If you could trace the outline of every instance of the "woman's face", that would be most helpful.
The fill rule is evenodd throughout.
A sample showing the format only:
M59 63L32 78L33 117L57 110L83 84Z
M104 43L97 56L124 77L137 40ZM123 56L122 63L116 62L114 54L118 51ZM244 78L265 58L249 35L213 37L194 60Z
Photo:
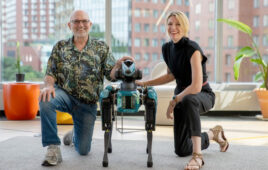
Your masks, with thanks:
M167 28L168 34L171 39L174 43L178 42L184 35L184 32L182 28L180 23L179 22L176 18L175 16L172 16L168 19L167 24Z

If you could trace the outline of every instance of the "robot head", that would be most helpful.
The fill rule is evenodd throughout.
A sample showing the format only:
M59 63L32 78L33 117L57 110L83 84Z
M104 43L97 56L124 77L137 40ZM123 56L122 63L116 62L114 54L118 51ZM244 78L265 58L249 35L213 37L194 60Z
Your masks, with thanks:
M133 74L134 74L136 70L135 67L135 63L133 61L129 60L125 60L122 64L122 71L124 76L128 76L129 77L133 76Z

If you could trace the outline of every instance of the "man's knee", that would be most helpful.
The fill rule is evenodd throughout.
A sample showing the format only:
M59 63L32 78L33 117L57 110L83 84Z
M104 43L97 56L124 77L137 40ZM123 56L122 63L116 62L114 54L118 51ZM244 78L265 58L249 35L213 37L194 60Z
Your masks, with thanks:
M88 155L88 154L90 151L90 147L88 148L83 147L79 147L76 149L79 154L83 156Z

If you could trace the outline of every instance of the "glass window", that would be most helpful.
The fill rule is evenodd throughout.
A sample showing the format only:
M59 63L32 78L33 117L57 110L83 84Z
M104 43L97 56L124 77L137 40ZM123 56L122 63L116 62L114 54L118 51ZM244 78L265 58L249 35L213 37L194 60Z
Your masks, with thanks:
M253 25L254 27L258 27L259 25L259 16L254 16L253 19Z
M200 37L195 37L195 41L198 45L200 42Z
M153 14L154 18L158 18L158 10L153 10Z
M153 25L153 32L158 32L158 28L157 25Z
M268 15L264 15L263 20L263 25L264 27L268 26Z
M209 28L210 30L214 29L214 21L215 20L211 19L209 21Z
M229 35L231 36L228 36L227 46L230 48L234 47L233 46L233 36Z
M235 1L233 0L228 0L228 9L234 9L235 5Z
M264 33L263 38L263 46L268 46L268 34L265 35Z
M200 28L200 21L198 20L196 21L195 22L195 29L197 32Z
M149 47L150 43L149 42L149 38L145 38L144 41L144 47Z
M153 53L152 55L152 59L153 61L157 61L158 59L158 53Z
M150 74L150 71L148 67L145 67L143 70L143 74L146 75Z
M259 8L259 0L254 0L254 8Z
M189 6L190 4L189 0L185 0L185 6Z
M231 73L225 73L225 80L226 82L230 82L231 80Z
M211 2L209 4L209 12L214 12L214 4L215 3Z
M150 30L150 25L148 24L144 24L144 32L149 32Z
M160 26L160 31L163 33L165 33L165 26L166 25L162 24Z
M150 54L149 53L145 53L143 58L144 58L145 61L148 61L150 57Z
M258 45L259 45L259 36L258 35L254 35L253 37L253 41Z
M195 12L196 14L200 14L201 12L201 5L202 4L198 3L195 8Z
M226 66L230 66L231 64L231 56L228 54L226 54L225 59L225 64Z
M149 17L150 15L150 10L149 9L145 9L144 12L144 17Z
M135 48L136 47L140 47L141 45L140 38L135 38L134 43Z
M141 54L140 53L136 53L135 56L135 60L138 61L141 59Z
M135 32L140 32L141 30L141 28L140 23L136 23L135 26L135 30L134 28Z
M158 3L158 0L152 0L153 3Z
M209 38L208 36L208 44L209 48L213 48L214 46L214 39L211 35Z
M158 39L154 38L153 40L152 38L152 47L157 47L158 45Z
M263 0L263 3L266 8L268 5L268 0Z
M140 17L141 16L139 7L138 9L135 9L134 12L135 17Z
M178 5L182 5L182 0L176 0L176 4Z

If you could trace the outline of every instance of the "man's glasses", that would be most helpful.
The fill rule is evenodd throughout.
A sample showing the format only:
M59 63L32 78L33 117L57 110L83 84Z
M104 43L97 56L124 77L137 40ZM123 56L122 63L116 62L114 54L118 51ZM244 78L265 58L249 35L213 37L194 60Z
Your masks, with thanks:
M91 21L89 20L85 20L87 19L83 20L71 20L71 24L72 23L76 25L79 25L80 23L81 21L83 25L85 25L89 23Z

